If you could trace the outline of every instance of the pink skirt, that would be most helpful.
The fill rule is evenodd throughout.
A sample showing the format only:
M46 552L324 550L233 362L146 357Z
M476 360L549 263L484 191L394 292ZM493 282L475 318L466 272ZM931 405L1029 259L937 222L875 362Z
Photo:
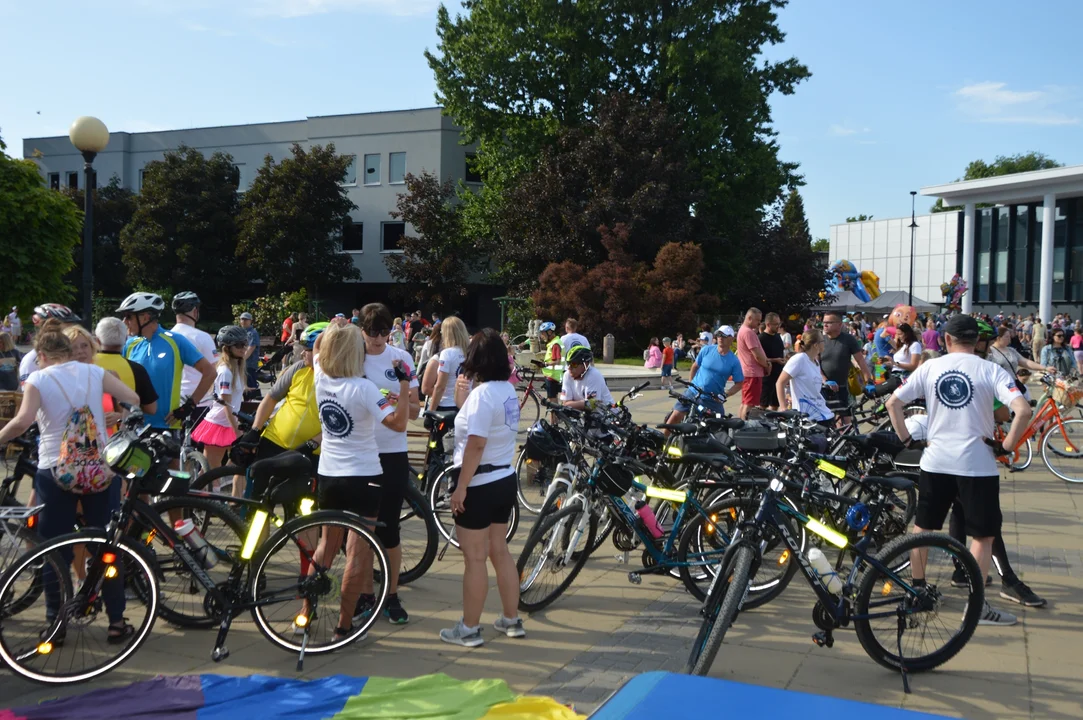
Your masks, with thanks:
M212 446L221 447L229 447L238 437L231 427L223 426L203 420L195 429L192 434L192 439L197 442Z

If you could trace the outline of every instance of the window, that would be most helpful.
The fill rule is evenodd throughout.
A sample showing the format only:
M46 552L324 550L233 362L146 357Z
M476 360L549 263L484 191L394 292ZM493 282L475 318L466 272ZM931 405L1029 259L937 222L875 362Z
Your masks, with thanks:
M1074 236L1072 241L1071 264L1071 275L1072 279L1071 298L1078 303L1083 297L1083 199L1076 201L1074 227Z
M472 153L466 153L465 174L465 181L468 183L481 183L482 181L481 175L476 166L477 166L476 154Z
M50 189L55 190L60 190L60 173L48 173L48 181Z
M404 222L386 222L382 224L382 243L381 250L384 252L397 252L401 251L399 245L400 240L404 234L405 226Z
M357 181L356 179L357 175L357 159L355 154L350 157L350 163L347 169L343 180L343 184L348 185L355 185Z
M1054 253L1052 299L1057 302L1067 300L1066 293L1066 272L1068 221L1068 208L1063 204L1058 204L1055 209L1054 238Z
M378 154L365 154L364 159L365 166L364 185L379 185L381 181L380 170L380 164L381 156Z
M235 179L237 191L241 193L245 192L250 188L252 179L251 172L245 163L235 163L233 166L236 172Z
M992 210L987 207L976 212L977 233L979 237L977 301L982 302L988 302L990 298L992 247L992 232L993 228L992 215Z
M397 152L389 154L389 184L401 184L405 182L406 166L406 152Z
M1008 249L1010 222L1010 208L1002 207L997 210L997 228L995 266L995 300L999 302L1006 302L1008 289Z
M70 170L67 174L67 184L69 188L74 189L78 189L79 185L78 178L78 172L71 172Z
M1043 229L1043 212L1041 204L1031 208L1032 225L1030 235L1029 247L1030 253L1031 296L1030 301L1035 302L1039 301L1040 291L1041 263L1041 249Z
M341 239L341 250L348 252L359 252L363 251L363 223L359 223L351 221L345 225Z
M1015 210L1014 225L1014 266L1012 272L1012 299L1016 302L1023 302L1029 300L1026 290L1027 281L1028 243L1028 206L1017 206Z

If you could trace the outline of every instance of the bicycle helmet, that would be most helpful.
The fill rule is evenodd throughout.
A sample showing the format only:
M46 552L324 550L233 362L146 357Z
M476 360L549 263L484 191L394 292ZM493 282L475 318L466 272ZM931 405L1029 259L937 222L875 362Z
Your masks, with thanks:
M73 313L71 309L64 305L53 303L46 303L35 307L34 312L35 318L42 322L52 318L64 323L74 323L81 322L81 318L77 315Z
M309 325L303 332L301 339L304 347L309 350L313 349L317 338L328 326L329 322L320 322Z
M129 295L121 304L115 312L122 315L132 313L150 312L156 314L160 313L164 309L165 305L163 300L158 294L143 292L137 292Z
M978 330L978 340L991 340L997 338L997 333L991 324L983 320L979 319L977 322Z
M227 325L220 328L216 336L216 341L219 347L238 346L242 346L246 347L248 344L248 336L245 330L235 325Z
M539 332L553 331L554 333L556 330L556 325L552 322L547 321L542 323L539 327Z
M196 293L191 291L183 291L174 296L171 306L174 311L179 314L183 314L191 312L192 310L201 305L200 299Z
M570 454L570 448L566 439L545 419L540 419L533 424L528 432L525 445L525 452L528 459L535 461L540 461L555 457L559 459L566 457Z
M566 360L568 364L581 363L587 364L593 361L593 355L590 349L582 345L578 345L570 349L568 353Z

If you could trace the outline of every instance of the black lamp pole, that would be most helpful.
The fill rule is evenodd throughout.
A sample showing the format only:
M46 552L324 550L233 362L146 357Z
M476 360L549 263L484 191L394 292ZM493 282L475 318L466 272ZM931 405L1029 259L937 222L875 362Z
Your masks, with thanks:
M916 191L910 191L912 199L912 221L910 225L911 233L910 264L909 291L908 289L909 303L913 307L914 264L915 232L917 227L915 206L916 200Z
M89 331L93 332L92 321L93 287L93 195L96 188L96 174L92 166L93 161L96 156L97 152L83 151L82 155L85 161L84 168L85 177L84 184L85 190L83 248L83 321Z

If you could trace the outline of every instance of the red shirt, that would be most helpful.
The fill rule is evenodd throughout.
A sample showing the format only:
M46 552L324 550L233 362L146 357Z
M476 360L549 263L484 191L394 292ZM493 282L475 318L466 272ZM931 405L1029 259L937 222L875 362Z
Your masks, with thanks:
M662 352L662 358L663 365L672 365L674 358L673 347L663 347Z
M293 321L291 317L287 317L282 324L282 329L281 342L285 343L292 336Z
M762 353L762 346L759 339L758 331L743 324L738 331L737 344L738 355L744 376L748 378L765 377L764 367L757 362L753 351L758 348Z

